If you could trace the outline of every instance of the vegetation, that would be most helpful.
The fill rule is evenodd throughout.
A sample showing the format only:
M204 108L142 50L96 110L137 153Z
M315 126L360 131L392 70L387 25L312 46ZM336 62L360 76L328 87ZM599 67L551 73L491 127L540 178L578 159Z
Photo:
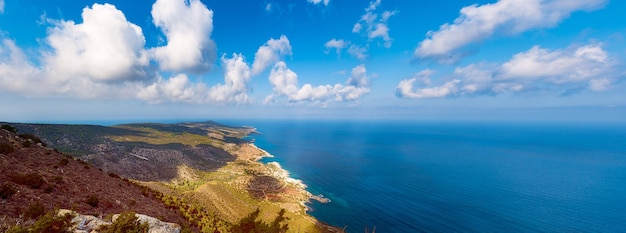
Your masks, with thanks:
M59 162L59 165L64 166L68 164L69 162L70 161L66 158L62 158Z
M13 146L11 144L3 142L0 142L0 154L7 154L11 153L15 150Z
M99 199L98 196L94 195L89 195L91 196L88 196L85 202L89 205L93 207L97 207L99 203Z
M29 173L27 174L16 174L11 177L12 181L16 183L21 185L25 185L31 188L36 189L40 188L41 186L45 184L45 182L42 176L36 173Z
M277 217L269 224L263 222L257 219L259 215L260 211L258 208L247 216L239 221L239 223L231 227L230 232L237 233L260 233L271 232L282 233L286 232L289 228L287 223L284 222L289 218L284 217L285 212L284 208L279 212Z
M69 229L71 226L71 219L74 217L68 213L62 216L58 216L58 210L47 212L47 213L38 219L33 225L26 227L18 226L14 226L7 231L7 233L31 233L35 232L40 233L70 233Z
M34 135L30 134L21 134L17 136L21 136L19 137L32 141L37 144L40 143L45 146L47 145L38 137Z
M0 198L3 199L7 199L17 192L16 188L12 185L8 183L2 183L4 184L0 185Z
M16 132L18 132L16 128L9 125L3 124L5 125L0 126L0 128L16 134L18 133Z
M36 219L41 216L45 213L45 209L44 205L39 202L35 202L37 203L30 204L23 212L23 216L28 219Z
M149 229L148 223L140 223L135 213L131 211L125 211L119 215L117 219L112 224L107 226L103 226L99 231L105 233L147 233Z

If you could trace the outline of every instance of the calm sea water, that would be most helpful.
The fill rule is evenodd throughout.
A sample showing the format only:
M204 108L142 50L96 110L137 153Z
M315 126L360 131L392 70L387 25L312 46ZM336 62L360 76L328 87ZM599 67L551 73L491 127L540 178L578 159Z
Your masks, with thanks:
M626 232L626 125L575 124L427 123L296 121L247 121L233 124L256 126L261 134L254 136L257 145L276 156L266 161L277 161L296 178L303 180L314 194L322 194L333 201L327 204L313 203L311 214L323 221L336 226L347 227L348 232L359 232L376 227L376 232Z

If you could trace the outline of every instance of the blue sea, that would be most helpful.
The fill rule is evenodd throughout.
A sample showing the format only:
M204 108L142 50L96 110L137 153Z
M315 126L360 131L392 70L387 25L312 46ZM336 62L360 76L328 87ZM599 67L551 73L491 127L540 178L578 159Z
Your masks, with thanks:
M256 127L261 134L254 135L255 144L275 156L263 160L279 162L294 178L301 179L312 193L321 194L331 199L330 203L312 203L310 214L324 222L346 228L348 232L364 232L365 228L379 232L626 232L626 124L556 123L485 123L350 121L287 121L268 120L231 122L230 125L248 125Z

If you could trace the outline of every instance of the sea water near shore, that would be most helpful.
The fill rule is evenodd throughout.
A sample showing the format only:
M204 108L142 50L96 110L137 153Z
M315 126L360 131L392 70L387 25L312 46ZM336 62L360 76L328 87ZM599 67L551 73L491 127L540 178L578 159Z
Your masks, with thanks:
M312 194L321 194L331 199L331 203L312 202L310 214L322 221L340 227L347 226L348 232L362 232L367 227L376 227L376 232L616 232L624 231L623 224L626 218L626 125L615 124L460 123L432 122L417 123L401 122L294 121L267 121L224 122L233 125L254 125L261 134L253 135L256 145L275 157L263 158L262 162L278 162L296 179L302 180Z

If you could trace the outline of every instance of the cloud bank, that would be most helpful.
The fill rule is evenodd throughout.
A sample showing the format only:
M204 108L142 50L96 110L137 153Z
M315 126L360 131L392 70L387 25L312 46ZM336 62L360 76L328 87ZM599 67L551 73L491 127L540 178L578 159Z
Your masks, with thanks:
M426 36L427 38L420 42L414 53L414 58L434 60L441 63L452 63L463 57L463 51L467 46L475 44L496 35L515 35L529 30L554 27L573 12L578 11L592 11L602 7L609 1L605 0L586 0L570 1L548 0L500 0L495 3L480 5L475 4L460 9L460 16L450 24L444 24L436 31L429 31Z
M603 91L609 89L614 82L621 78L617 74L617 61L609 56L601 44L593 43L580 46L572 46L568 48L559 50L550 50L536 46L527 51L516 54L509 60L499 65L481 64L471 64L467 66L456 68L453 75L454 79L439 86L430 87L430 76L434 73L429 70L423 71L409 79L402 80L397 87L396 92L397 96L405 98L427 98L472 95L495 95L505 93L538 92L556 92L561 95L585 90L596 91ZM421 80L424 86L415 88L416 83Z
M353 101L370 92L369 83L370 78L367 74L366 69L364 65L359 65L353 68L350 76L345 84L324 85L314 86L310 84L305 84L300 87L298 85L298 78L296 73L289 69L285 63L281 61L275 64L271 71L269 78L271 85L272 83L274 93L266 97L264 102L267 104L275 102L282 97L286 98L288 102L292 103L303 102L310 102L320 104L324 106L330 101L342 102L343 101Z

